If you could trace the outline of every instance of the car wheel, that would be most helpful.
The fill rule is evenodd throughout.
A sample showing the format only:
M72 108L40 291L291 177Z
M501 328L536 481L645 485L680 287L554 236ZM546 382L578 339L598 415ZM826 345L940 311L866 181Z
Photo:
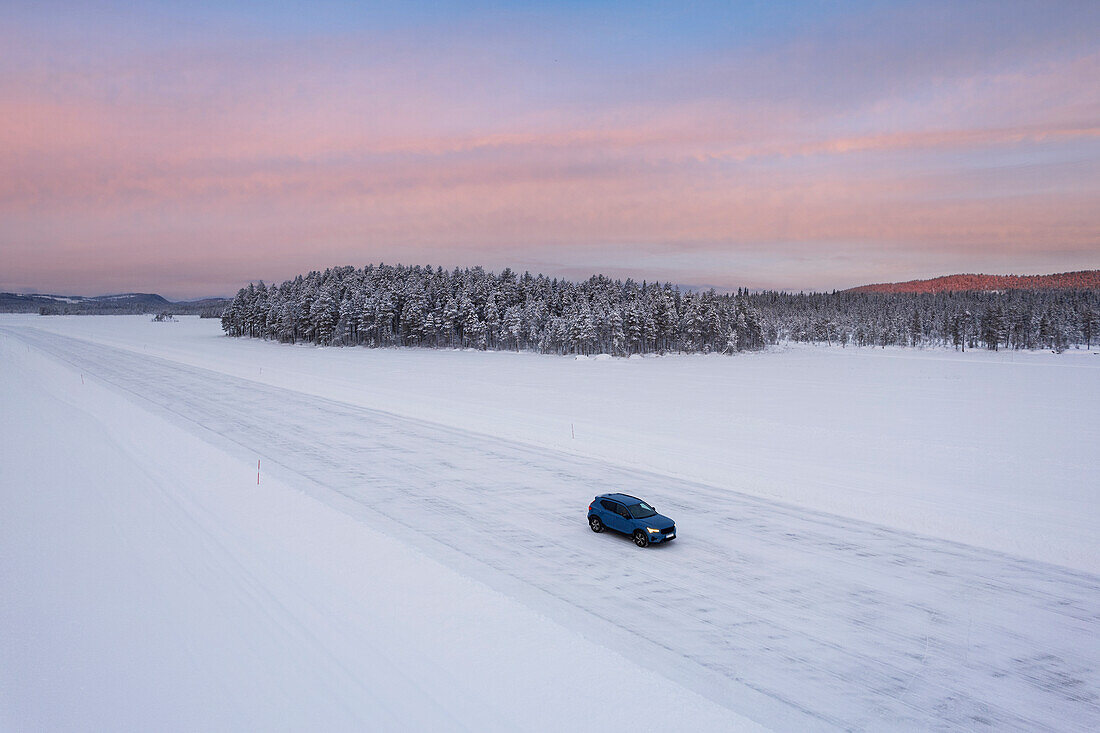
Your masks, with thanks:
M593 532L599 533L603 531L604 527L600 519L595 516L589 518L590 529L591 528Z
M636 530L633 535L633 540L636 545L642 548L647 547L649 543L648 537L646 535L642 530Z

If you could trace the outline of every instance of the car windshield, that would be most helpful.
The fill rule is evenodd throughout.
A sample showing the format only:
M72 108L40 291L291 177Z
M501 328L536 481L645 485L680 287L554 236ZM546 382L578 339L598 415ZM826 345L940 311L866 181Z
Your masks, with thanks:
M654 509L644 502L641 502L637 504L629 506L628 509L632 517L638 519L647 518L655 515L657 513Z

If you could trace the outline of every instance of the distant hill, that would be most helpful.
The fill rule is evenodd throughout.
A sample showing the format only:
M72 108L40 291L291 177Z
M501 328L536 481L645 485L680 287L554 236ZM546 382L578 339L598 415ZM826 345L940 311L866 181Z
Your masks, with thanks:
M1045 275L1008 275L958 274L922 280L915 280L897 283L885 283L866 285L849 289L844 292L905 293L925 293L979 291L1063 289L1083 289L1100 290L1100 269Z
M39 313L47 315L96 314L137 314L167 312L175 314L207 314L213 311L219 313L230 301L226 299L213 298L186 302L172 302L157 294L145 293L131 293L90 297L43 294L30 294L0 293L0 312L13 313Z

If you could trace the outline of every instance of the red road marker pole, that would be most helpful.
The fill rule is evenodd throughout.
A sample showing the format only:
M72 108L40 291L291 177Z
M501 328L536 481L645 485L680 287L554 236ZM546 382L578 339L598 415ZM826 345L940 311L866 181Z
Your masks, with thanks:
M257 485L261 484L260 483L260 461L258 458L257 465Z

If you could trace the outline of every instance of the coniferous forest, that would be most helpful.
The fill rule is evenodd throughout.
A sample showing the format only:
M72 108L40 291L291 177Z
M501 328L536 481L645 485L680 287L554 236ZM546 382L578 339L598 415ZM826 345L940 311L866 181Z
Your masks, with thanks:
M222 315L222 328L229 335L326 345L413 346L524 350L562 354L731 353L789 341L859 346L943 346L957 348L1063 349L1076 345L1090 345L1100 337L1100 292L1093 290L1010 290L997 292L893 293L840 292L820 293L686 291L668 284L613 280L599 274L579 283L505 269L499 275L478 267L448 271L430 266L370 265L361 268L343 267L311 272L278 285L251 284L241 289Z
M1090 346L1100 341L1100 291L1089 289L1045 289L1037 290L975 291L928 293L892 293L844 292L799 294L766 292L750 295L749 302L762 313L766 339L769 343L788 341L863 346L935 346L959 349L1051 349L1059 352L1072 346Z

